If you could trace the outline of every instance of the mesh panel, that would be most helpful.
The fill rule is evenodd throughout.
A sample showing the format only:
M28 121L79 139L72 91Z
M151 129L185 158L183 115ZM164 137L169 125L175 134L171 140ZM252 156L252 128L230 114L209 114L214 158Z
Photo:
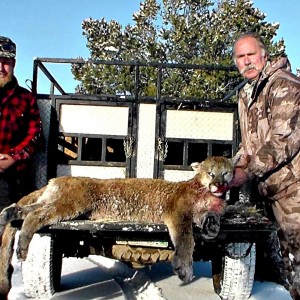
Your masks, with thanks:
M57 177L66 176L80 176L96 178L104 179L117 178L124 178L126 174L126 169L123 167L115 167L93 166L88 166L80 165L82 166L70 165L59 165L61 164L57 165Z
M44 138L45 136L46 143L45 150L37 153L35 157L34 169L35 177L35 184L37 188L41 188L47 184L47 152L49 136L50 122L51 103L50 100L38 99L38 104L40 111L41 118L43 126Z
M115 107L90 105L89 106L87 102L85 105L77 104L62 104L60 107L60 117L59 124L61 132L78 133L100 134L117 135L127 135L128 113L129 110L128 107Z
M178 138L191 138L204 139L227 140L232 140L233 138L232 134L233 130L232 128L233 124L233 113L213 112L190 111L178 110L168 110L167 115L167 120L166 137L171 138L171 137Z

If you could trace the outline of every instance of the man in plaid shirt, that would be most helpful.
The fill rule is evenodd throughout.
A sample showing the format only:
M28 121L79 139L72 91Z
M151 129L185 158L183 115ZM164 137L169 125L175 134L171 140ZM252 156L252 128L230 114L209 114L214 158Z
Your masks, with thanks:
M42 126L38 107L36 99L32 93L18 85L14 72L16 52L16 46L14 42L6 37L0 36L0 211L5 207L16 201L23 195L31 191L33 186L30 182L33 182L30 172L31 158L41 144L42 139Z

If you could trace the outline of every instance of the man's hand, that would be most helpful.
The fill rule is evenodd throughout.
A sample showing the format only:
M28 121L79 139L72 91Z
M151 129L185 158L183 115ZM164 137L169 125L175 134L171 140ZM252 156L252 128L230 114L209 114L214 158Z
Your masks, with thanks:
M236 187L242 186L241 185L249 180L249 178L247 174L244 170L243 168L237 167L234 169L234 173L233 178L229 183L229 188Z
M15 161L10 155L4 154L0 154L0 173L6 172L5 171L5 170L12 166L15 162Z

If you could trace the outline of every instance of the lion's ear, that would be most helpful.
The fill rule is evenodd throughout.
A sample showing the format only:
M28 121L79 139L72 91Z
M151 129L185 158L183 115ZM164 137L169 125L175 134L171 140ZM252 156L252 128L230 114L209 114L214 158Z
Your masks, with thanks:
M232 158L231 157L231 161L234 168L238 163L240 161L241 155L237 155Z
M197 173L201 173L200 172L202 165L202 163L197 162L193 162L192 164L191 162L191 166L193 170Z

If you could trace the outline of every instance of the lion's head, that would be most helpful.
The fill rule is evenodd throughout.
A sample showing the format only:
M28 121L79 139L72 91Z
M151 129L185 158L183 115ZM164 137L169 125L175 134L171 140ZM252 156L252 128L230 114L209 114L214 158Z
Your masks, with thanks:
M215 196L219 197L223 195L228 189L228 183L232 180L233 176L234 168L236 161L227 158L222 156L212 156L205 159L202 163L196 162L191 164L192 168L197 172L196 178L201 184L209 189Z

